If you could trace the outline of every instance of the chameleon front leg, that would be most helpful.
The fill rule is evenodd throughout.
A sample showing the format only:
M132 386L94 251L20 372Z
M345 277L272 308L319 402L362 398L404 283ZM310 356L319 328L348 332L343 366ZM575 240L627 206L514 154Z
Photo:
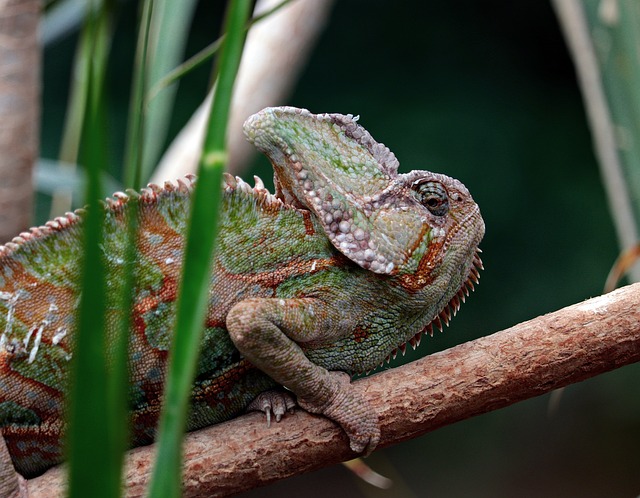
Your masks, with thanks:
M377 416L365 399L352 388L348 375L343 372L330 371L311 362L305 355L299 344L328 342L339 335L339 316L331 307L319 299L309 298L288 299L266 298L257 298L243 301L235 305L229 312L226 322L231 338L238 349L248 360L276 381L296 394L299 406L310 412L322 414L340 424L350 438L350 446L353 451L370 453L378 443L380 435Z

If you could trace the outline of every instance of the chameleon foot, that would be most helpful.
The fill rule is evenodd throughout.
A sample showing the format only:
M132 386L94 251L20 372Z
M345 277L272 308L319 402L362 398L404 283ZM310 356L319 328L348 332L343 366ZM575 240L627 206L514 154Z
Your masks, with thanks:
M272 413L278 423L286 412L292 412L297 405L294 397L288 392L281 390L271 390L259 394L248 406L246 411L258 411L262 412L266 415L267 425L270 428L271 418Z
M301 408L313 413L320 413L333 420L341 426L349 437L350 447L355 453L362 453L366 456L374 450L380 439L380 431L377 415L364 397L352 388L349 375L343 372L326 372L330 375L328 379L333 396L327 401L304 399L298 397L297 401Z

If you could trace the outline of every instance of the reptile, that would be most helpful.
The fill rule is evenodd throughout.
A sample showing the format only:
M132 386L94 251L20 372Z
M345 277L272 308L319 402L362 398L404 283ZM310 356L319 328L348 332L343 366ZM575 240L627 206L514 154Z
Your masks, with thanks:
M353 115L317 114L290 107L266 108L244 122L245 136L273 163L275 194L269 192L257 176L254 186L225 173L217 243L210 282L207 312L188 420L188 431L236 417L249 408L257 408L279 419L291 406L289 392L302 409L328 417L344 428L353 451L366 454L376 448L380 435L377 415L350 385L350 375L371 371L409 344L415 348L421 337L448 322L473 287L482 266L478 247L485 230L478 206L462 183L442 174L418 170L399 175L396 156L361 127ZM74 350L73 334L82 256L83 209L21 234L0 248L0 428L16 470L26 477L36 476L63 459L65 385ZM164 372L171 341L190 199L196 180L189 178L116 195L104 201L104 240L102 251L107 271L107 334L112 333L122 313L117 304L124 266L126 210L137 207L138 226L129 353L132 447L152 443L160 411Z

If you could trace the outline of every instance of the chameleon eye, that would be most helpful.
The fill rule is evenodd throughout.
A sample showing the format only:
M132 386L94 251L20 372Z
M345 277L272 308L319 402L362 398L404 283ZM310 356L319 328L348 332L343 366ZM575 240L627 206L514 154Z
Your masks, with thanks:
M443 216L447 214L449 209L449 199L446 191L442 184L435 182L424 182L413 186L418 195L419 201L435 216Z

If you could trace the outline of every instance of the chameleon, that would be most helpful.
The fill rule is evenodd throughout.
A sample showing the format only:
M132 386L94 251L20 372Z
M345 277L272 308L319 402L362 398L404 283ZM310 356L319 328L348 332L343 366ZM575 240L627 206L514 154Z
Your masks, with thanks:
M244 132L249 141L269 158L274 170L275 194L268 191L257 176L253 187L238 177L224 174L218 236L210 280L207 312L191 399L188 431L228 420L254 407L278 419L295 403L304 410L330 418L343 428L355 453L370 453L381 438L378 418L365 399L351 387L350 376L375 369L408 345L416 348L422 335L446 324L472 290L482 268L479 246L485 225L475 202L461 181L422 169L399 175L396 156L361 127L353 115L317 114L291 107L266 108L245 120ZM84 210L78 210L31 229L0 247L0 428L16 470L26 477L36 476L63 459L65 388L74 350L73 335L81 269ZM131 446L153 443L160 411L165 371L176 312L176 298L191 196L197 180L191 177L112 196L102 202L105 219L102 252L107 270L107 335L111 334L122 316L115 300L120 293L124 266L126 213L136 205L138 224L129 346Z

